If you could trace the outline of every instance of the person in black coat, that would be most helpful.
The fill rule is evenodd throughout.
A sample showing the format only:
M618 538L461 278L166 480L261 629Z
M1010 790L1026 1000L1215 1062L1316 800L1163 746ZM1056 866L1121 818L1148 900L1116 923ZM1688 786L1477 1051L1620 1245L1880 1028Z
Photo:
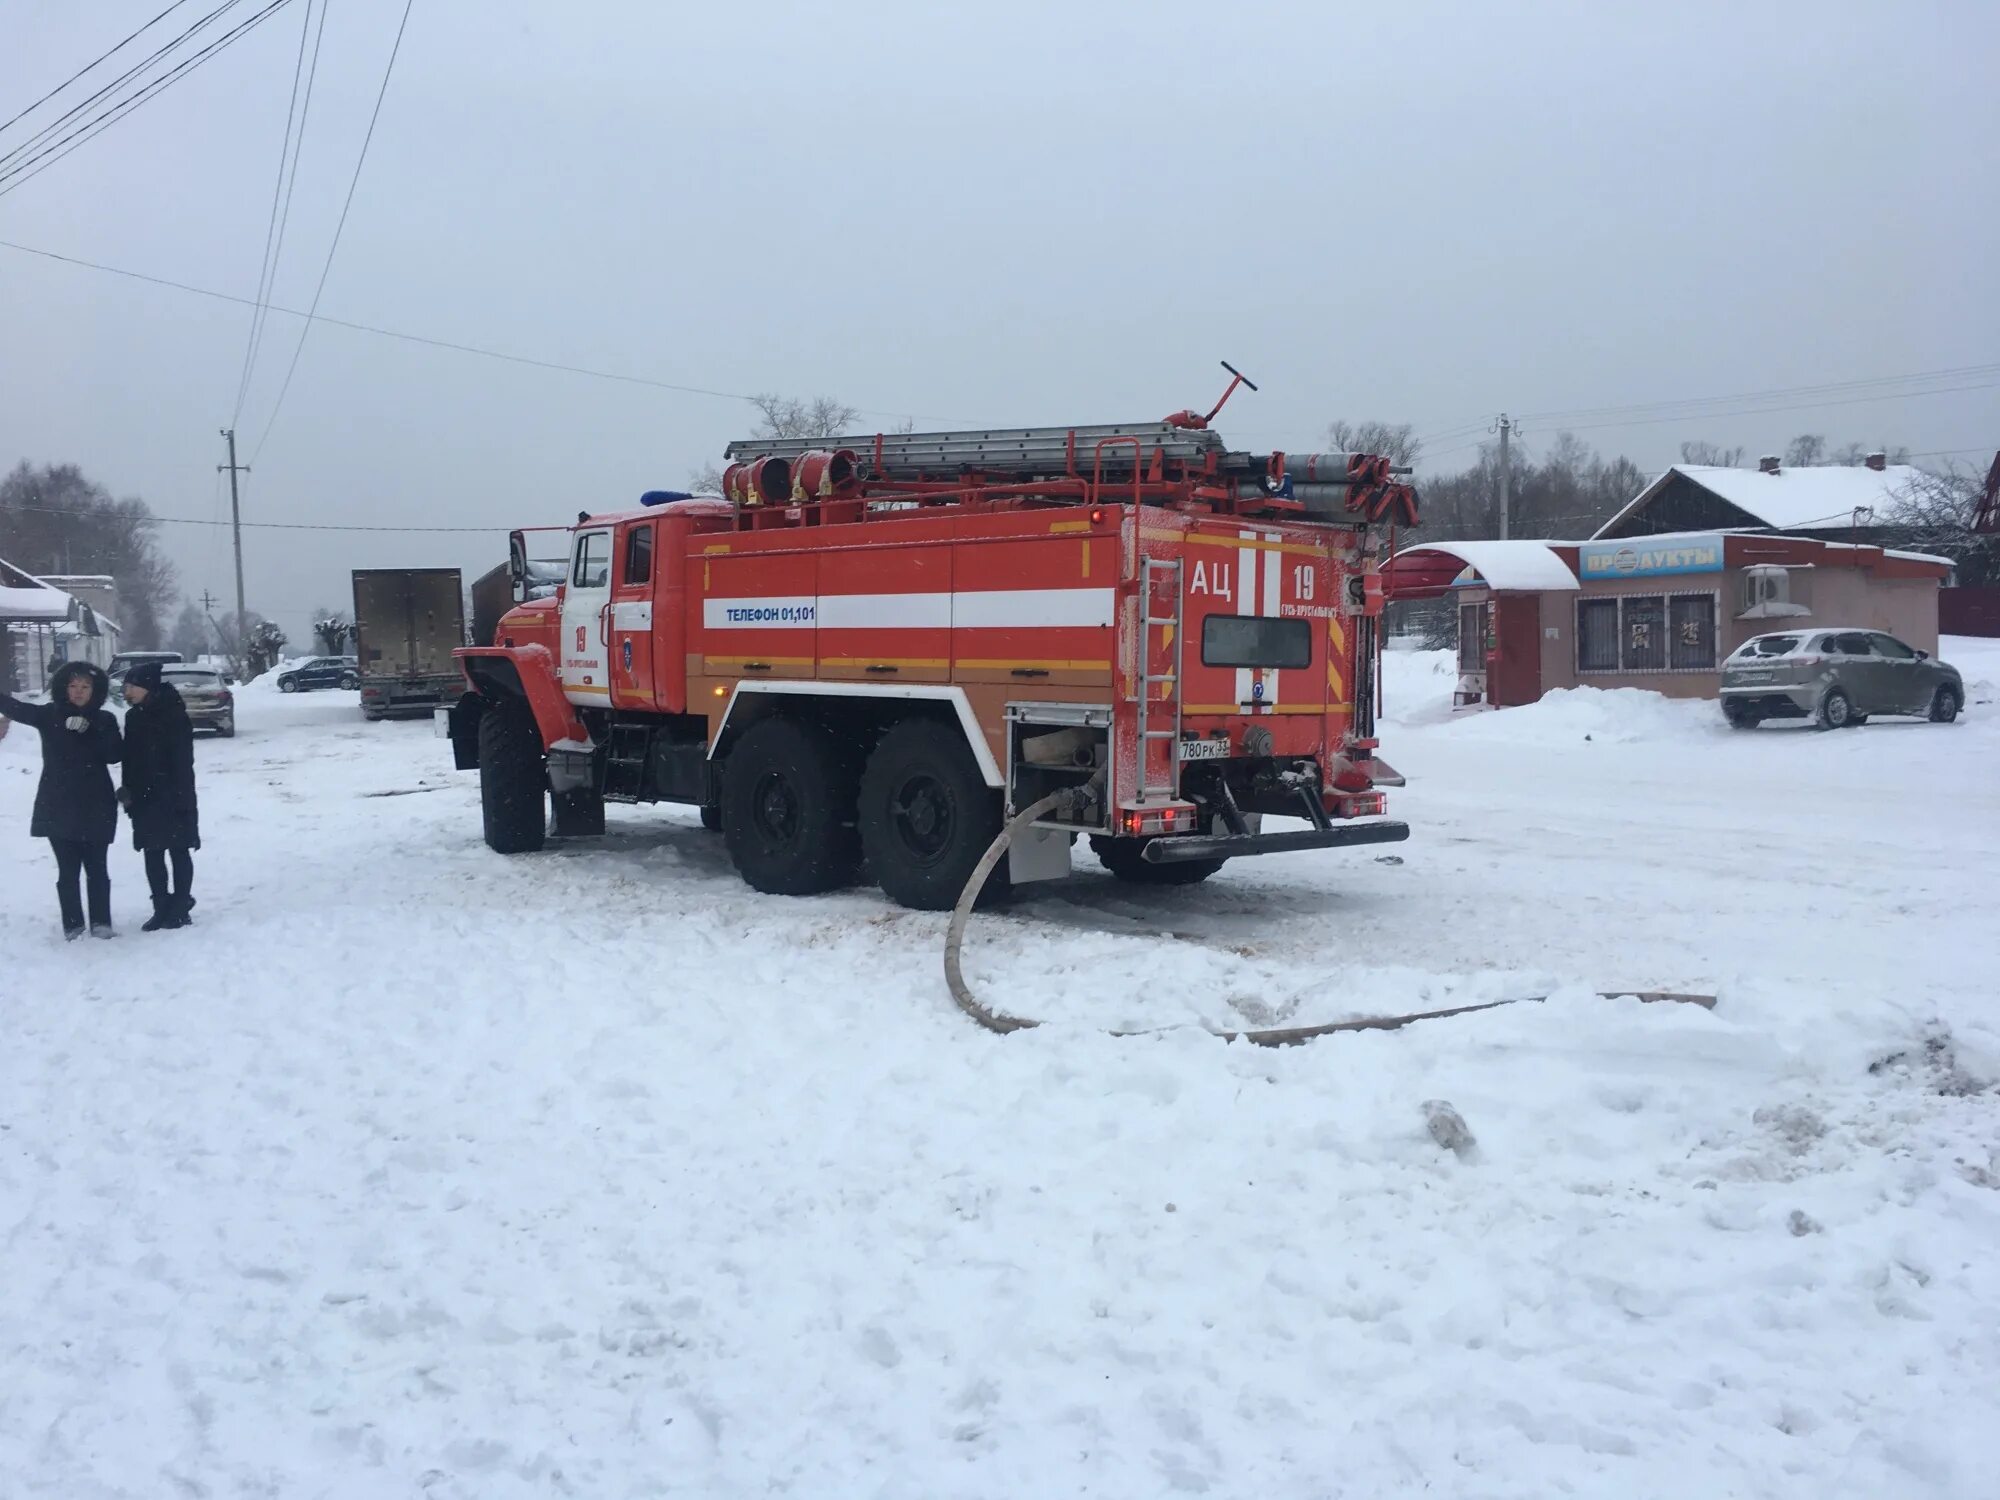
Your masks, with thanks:
M147 661L126 674L124 692L130 707L126 718L123 781L119 795L132 825L134 847L143 853L155 915L141 926L143 931L185 927L190 922L192 867L190 851L200 848L192 727L179 691L163 681L160 663ZM172 883L167 877L171 859Z
M35 727L41 735L43 766L33 807L30 835L49 840L58 862L58 893L65 936L73 940L86 930L86 906L79 893L80 875L87 890L89 931L97 937L113 937L107 855L116 833L118 808L108 767L121 759L122 750L118 721L104 706L109 690L108 677L98 666L80 661L63 664L51 679L49 704L28 704L0 692L0 716Z

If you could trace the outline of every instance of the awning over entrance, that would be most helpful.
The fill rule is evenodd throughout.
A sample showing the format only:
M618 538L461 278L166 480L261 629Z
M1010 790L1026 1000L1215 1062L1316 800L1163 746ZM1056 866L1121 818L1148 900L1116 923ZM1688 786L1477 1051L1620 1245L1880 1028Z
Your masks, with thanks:
M1581 588L1573 570L1549 543L1529 539L1424 543L1402 549L1382 568L1388 598L1392 601L1435 599L1444 595L1468 568L1496 592L1577 592Z

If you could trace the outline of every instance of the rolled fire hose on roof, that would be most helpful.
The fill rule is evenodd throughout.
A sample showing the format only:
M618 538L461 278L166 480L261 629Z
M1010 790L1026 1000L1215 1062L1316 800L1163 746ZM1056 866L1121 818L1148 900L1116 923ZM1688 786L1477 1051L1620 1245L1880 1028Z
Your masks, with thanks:
M986 1030L1001 1035L1041 1026L1040 1021L999 1011L981 1001L969 988L962 971L961 953L966 927L976 900L1017 834L1060 807L1073 806L1096 791L1101 776L1082 787L1060 788L1026 807L1003 827L972 872L953 911L948 928L944 956L945 977L953 999L960 1010ZM1198 1028L1224 1041L1243 1041L1266 1047L1284 1047L1343 1032L1397 1029L1417 1021L1464 1015L1509 1005L1544 1000L1545 995L1503 999L1435 1010L1388 1016L1358 1018L1312 1025L1233 1031L1204 1026ZM1714 996L1656 991L1600 991L1605 998L1631 997L1645 1002L1674 1001L1714 1008ZM1113 1036L1136 1037L1192 1028L1185 1026L1112 1031Z

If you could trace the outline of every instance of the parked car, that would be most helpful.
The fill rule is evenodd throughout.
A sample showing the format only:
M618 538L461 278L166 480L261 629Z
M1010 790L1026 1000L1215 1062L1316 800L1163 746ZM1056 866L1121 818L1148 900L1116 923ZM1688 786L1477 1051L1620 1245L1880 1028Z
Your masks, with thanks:
M196 728L210 728L226 739L235 735L234 700L228 681L220 671L209 668L181 665L169 665L162 670L163 681L175 688L184 701L191 724Z
M1925 717L1937 723L1951 723L1966 702L1960 671L1885 633L1861 628L1794 629L1764 634L1745 642L1723 664L1720 693L1723 712L1731 726L1748 730L1768 718L1815 718L1822 729L1858 726L1877 713Z
M282 669L277 678L277 685L281 691L289 693L324 688L359 689L359 671L357 658L350 656L324 656L300 660Z
M145 662L158 662L164 666L182 663L184 659L181 653L173 651L129 651L114 654L105 668L114 698L122 688L124 676L133 667Z

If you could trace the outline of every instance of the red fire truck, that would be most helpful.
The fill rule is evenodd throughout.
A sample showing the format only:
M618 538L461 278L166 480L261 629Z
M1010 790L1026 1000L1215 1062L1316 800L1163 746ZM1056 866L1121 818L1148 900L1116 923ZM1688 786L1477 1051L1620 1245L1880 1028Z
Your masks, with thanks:
M1414 495L1380 456L1232 452L1209 425L1213 410L1143 424L732 443L722 499L650 493L637 509L584 516L570 531L562 580L551 596L518 531L509 550L518 599L490 643L458 652L467 690L441 720L460 769L479 769L486 842L503 854L539 849L547 837L601 834L607 802L671 801L699 806L745 880L760 891L805 895L866 877L907 907L948 909L1008 815L1068 786L1077 794L1010 846L1006 871L1014 884L1066 874L1078 835L1116 877L1143 883L1192 884L1238 856L1404 839L1408 828L1383 816L1394 773L1376 757L1375 722L1383 533L1415 520ZM1266 816L1299 818L1303 826L1265 832Z

